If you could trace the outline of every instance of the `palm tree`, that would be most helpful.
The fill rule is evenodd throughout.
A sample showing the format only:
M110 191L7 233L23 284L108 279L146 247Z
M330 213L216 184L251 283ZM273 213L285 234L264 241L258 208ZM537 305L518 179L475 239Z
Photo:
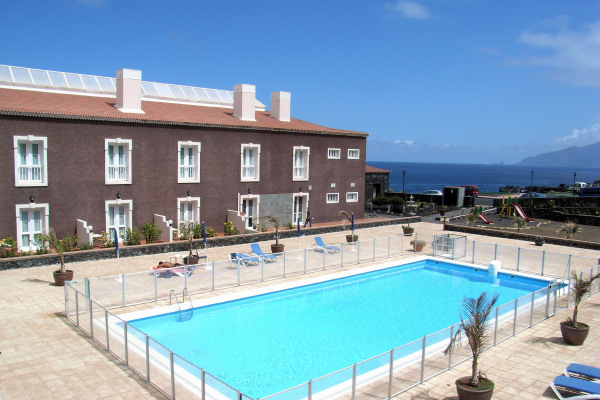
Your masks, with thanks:
M38 237L41 242L48 242L49 245L54 248L57 253L59 257L61 265L60 273L66 273L66 268L63 254L65 250L65 246L64 239L58 239L58 238L54 229L50 228L48 233L44 235L39 235Z
M594 280L600 278L600 273L599 273L588 278L580 277L573 271L571 280L572 284L572 292L574 300L574 306L573 315L571 321L565 321L570 325L577 329L578 323L577 319L578 313L578 307L583 298L590 290L592 284Z
M557 233L565 233L566 239L571 239L572 236L577 233L581 233L583 231L582 230L581 226L570 221L564 222L560 229L557 230Z
M280 225L279 220L275 217L270 215L267 215L259 217L259 220L265 220L274 227L275 231L275 234L276 246L279 246L279 231Z
M443 353L446 354L459 345L462 334L466 336L469 345L472 352L472 371L469 386L475 387L479 385L480 377L481 373L478 369L478 360L480 355L484 349L487 341L489 326L487 320L498 299L497 292L489 301L486 292L482 292L477 299L473 298L463 298L462 302L463 310L461 314L461 320L458 330Z
M526 225L526 221L524 218L520 217L513 217L513 223L516 228L517 226L518 232L519 233L520 233L520 229L525 227Z

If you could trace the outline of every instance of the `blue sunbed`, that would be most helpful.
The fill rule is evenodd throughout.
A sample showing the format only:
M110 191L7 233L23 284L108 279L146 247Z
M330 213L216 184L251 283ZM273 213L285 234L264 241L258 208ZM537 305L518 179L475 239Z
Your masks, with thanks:
M590 380L600 380L600 368L589 366L582 364L574 363L570 363L564 371L564 375L570 377L578 377L580 376Z
M569 399L578 400L583 400L600 399L600 384L595 382L560 375L555 378L551 385L551 387L560 400L565 400ZM573 393L578 393L571 396L564 396L560 393L558 388L564 391L567 391Z
M257 265L260 263L260 259L258 257L252 256L247 255L243 253L230 253L230 259L232 262L244 264L242 265L246 266L253 265Z
M260 258L265 262L274 262L277 260L277 256L273 254L265 253L263 252L258 243L251 243L251 245L252 253Z
M315 236L315 246L321 250L328 253L336 253L340 251L340 248L335 246L325 244L320 236Z

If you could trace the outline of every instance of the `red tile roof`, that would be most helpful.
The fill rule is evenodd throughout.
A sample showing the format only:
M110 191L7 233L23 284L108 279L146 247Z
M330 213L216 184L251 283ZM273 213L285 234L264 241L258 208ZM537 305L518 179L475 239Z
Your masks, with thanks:
M382 169L374 167L367 165L365 165L365 173L391 173L392 171L390 170Z
M292 131L350 136L369 136L365 133L330 128L292 118L290 122L283 122L271 117L268 111L256 112L256 121L243 121L233 116L233 108L210 107L188 104L148 101L142 101L143 114L131 113L123 113L115 108L116 99L112 97L100 97L27 90L0 88L0 114L9 115L20 115L40 117L122 121L137 123L158 123L190 125L213 127L233 127L243 129L255 129L277 131Z

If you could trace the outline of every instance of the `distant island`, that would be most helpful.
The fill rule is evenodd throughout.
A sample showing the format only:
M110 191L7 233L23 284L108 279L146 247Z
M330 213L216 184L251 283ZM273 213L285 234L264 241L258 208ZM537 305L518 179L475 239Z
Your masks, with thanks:
M571 147L561 150L541 154L526 158L516 164L520 166L537 166L560 167L583 167L594 168L600 166L600 142L598 142L593 144L581 147Z

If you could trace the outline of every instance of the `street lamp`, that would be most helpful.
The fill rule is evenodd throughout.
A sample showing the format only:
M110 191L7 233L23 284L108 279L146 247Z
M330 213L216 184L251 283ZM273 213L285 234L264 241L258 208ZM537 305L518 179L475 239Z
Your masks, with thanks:
M403 191L401 192L405 193L405 180L406 170L404 170L402 171L403 177Z
M531 178L530 187L530 191L533 191L533 183L532 185L533 180L534 170L531 170Z
M575 171L573 175L574 176L573 179L573 187L575 187L577 173Z

